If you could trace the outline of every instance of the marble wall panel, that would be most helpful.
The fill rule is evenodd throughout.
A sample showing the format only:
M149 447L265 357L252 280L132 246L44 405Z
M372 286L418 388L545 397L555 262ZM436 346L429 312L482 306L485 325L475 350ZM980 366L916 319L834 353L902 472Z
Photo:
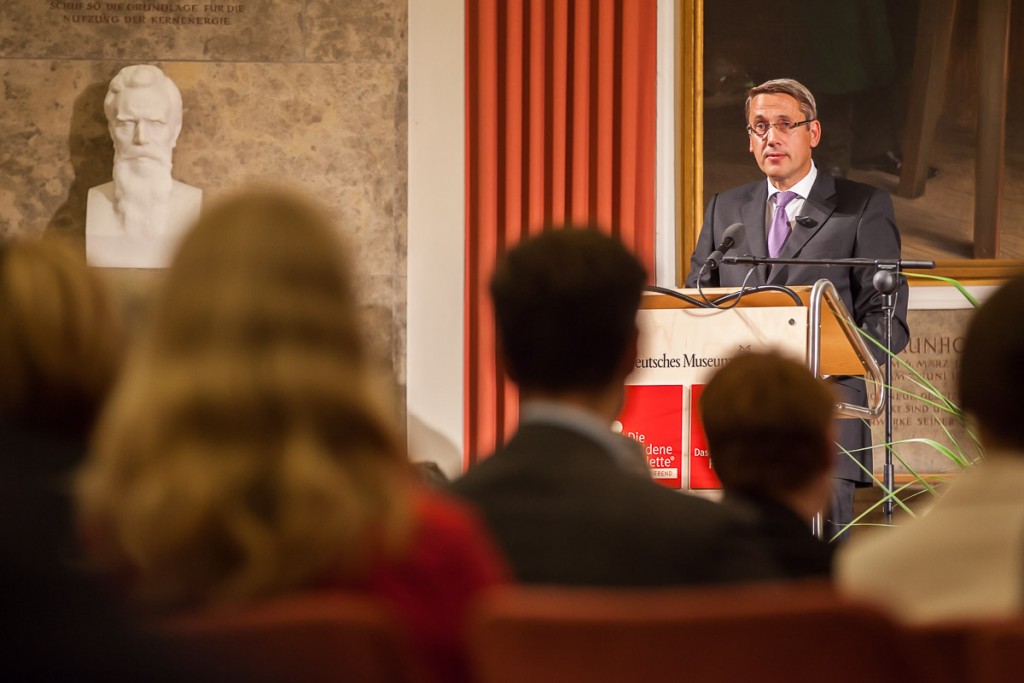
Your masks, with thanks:
M398 95L393 66L368 63L334 65L161 63L182 91L185 111L183 127L174 156L174 176L204 189L208 200L255 179L286 182L306 189L339 212L344 230L353 237L360 267L368 274L394 274L398 261L396 250L401 240L395 218L405 216L395 203L405 201L403 144L394 125ZM17 68L5 70L0 135L6 154L0 162L0 170L9 178L0 188L0 234L37 234L49 228L80 237L84 232L85 196L89 188L111 179L112 149L101 105L108 81L124 63L50 62L17 62Z
M204 190L206 202L254 181L287 184L313 196L333 213L352 253L366 332L382 364L389 367L397 387L404 387L407 139L406 0L243 0L213 8L218 3L110 2L58 2L50 0L3 0L0 11L0 237L60 233L84 248L85 201L89 187L110 181L113 153L101 104L110 79L126 64L155 63L166 71L183 92L183 127L174 156L174 177ZM105 270L134 325L144 317L148 299L162 278L160 270ZM186 17L218 18L222 23L194 25L183 21ZM129 24L125 17L138 15L144 20Z
M393 274L397 266L395 208L400 183L398 149L405 144L397 138L394 122L397 95L393 67L370 62L329 65L289 64L200 64L166 65L167 73L191 90L190 131L183 130L175 156L176 175L186 182L204 187L212 196L256 179L285 182L303 187L338 212L341 224L357 253L357 268L361 275Z
M305 0L250 0L187 2L165 2L161 0L5 0L0 5L0 58L127 60L134 62L171 59L182 60L293 61L303 59L305 50L304 23ZM367 3L353 2L358 7Z
M350 3L331 0L310 0L306 10L306 16L310 26L308 37L308 58L313 61L334 61L391 59L397 63L405 61L405 0L373 0L368 2Z
M408 329L404 313L407 309L408 301L408 282L405 274L397 275L392 285L395 297L394 306L396 323L393 327L396 337L394 341L392 369L401 386L405 386L407 378L407 356L405 352L407 345L407 337ZM406 424L404 419L401 424Z
M74 234L84 244L85 186L78 187L79 179L104 178L93 185L110 179L113 152L102 109L102 100L110 70L99 64L81 61L25 61L0 61L0 149L4 150L0 158L0 237L16 234L37 235L50 228Z
M403 66L398 69L398 89L395 118L396 122L396 157L398 161L398 180L396 184L395 211L395 223L397 234L397 250L399 262L395 272L407 274L408 235L407 231L408 217L408 156L406 152L406 142L408 138L408 78L407 69ZM461 180L453 178L451 182L461 182Z
M404 278L389 276L373 276L360 279L357 294L360 302L361 320L366 337L374 341L369 350L372 360L392 382L392 386L397 394L397 387L404 387L405 376L404 367L404 353L405 325L395 325L396 314L405 310L404 301Z

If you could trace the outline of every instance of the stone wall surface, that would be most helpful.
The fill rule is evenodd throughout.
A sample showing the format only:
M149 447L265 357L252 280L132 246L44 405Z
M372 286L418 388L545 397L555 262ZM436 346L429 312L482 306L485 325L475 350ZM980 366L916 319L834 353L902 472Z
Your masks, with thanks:
M122 67L139 63L157 64L176 82L183 96L183 126L174 155L174 177L204 190L204 202L254 181L285 183L315 196L333 212L353 251L367 335L396 377L397 389L404 385L406 198L406 0L240 0L230 3L3 0L0 7L0 237L63 233L84 249L86 192L111 179L113 152L101 104L109 81ZM144 311L146 298L163 271L106 270L132 311Z
M964 334L974 309L949 310L911 310L908 319L911 329L911 341L899 357L908 367L896 362L893 367L894 387L892 440L897 443L893 446L896 474L908 473L908 467L921 474L954 473L961 468L943 451L943 447L971 458L979 456L975 444L958 418L936 406L942 401L924 386L929 385L940 394L959 406L957 387ZM874 471L880 475L885 454L881 444L885 443L884 419L880 418L872 422L874 442ZM931 440L941 447L923 441L909 441L916 439Z

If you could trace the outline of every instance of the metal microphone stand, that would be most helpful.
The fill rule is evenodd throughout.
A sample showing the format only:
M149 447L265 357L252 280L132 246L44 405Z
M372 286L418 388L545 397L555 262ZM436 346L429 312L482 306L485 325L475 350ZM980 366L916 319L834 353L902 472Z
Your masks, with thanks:
M883 467L883 487L889 494L882 507L883 515L886 524L891 524L894 508L893 496L895 491L893 458L891 446L892 440L892 342L895 295L900 283L899 264L880 266L873 277L873 284L876 290L883 295L883 310L885 323L883 341L886 352L884 370L885 384L883 390L885 394L885 419L884 423L885 447L885 459Z
M897 259L868 259L862 258L830 259L788 259L741 256L725 256L721 262L738 265L781 265L790 264L849 267L873 267L877 269L872 280L874 287L883 297L884 329L882 342L886 351L883 388L884 404L885 461L883 467L883 488L889 494L882 507L885 523L891 525L894 508L893 496L895 486L893 456L891 448L892 438L892 340L896 293L899 289L902 269L934 269L935 261L921 261Z

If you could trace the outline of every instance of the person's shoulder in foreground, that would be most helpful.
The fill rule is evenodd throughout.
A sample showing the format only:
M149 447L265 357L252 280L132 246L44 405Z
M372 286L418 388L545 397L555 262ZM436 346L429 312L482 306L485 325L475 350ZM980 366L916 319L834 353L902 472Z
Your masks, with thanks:
M516 579L526 583L585 585L659 586L759 580L777 577L781 572L746 519L717 503L666 488L624 466L590 438L549 425L531 424L522 427L508 444L452 484L451 490L476 506L508 558Z
M711 463L725 490L725 505L748 516L780 567L780 579L830 575L832 550L812 534L811 520L828 506L835 464L833 426L835 396L821 380L815 378L802 363L773 352L739 353L713 375L700 396L700 412L708 442Z
M811 533L808 525L809 521L784 504L768 496L761 496L748 493L727 492L722 503L754 527L758 536L771 553L780 573L778 578L795 579L811 577L827 578L832 576L835 546Z
M907 620L919 622L946 619L1007 617L1024 613L1024 567L1020 560L1024 550L1024 422L1020 418L1017 398L1024 379L1024 364L1019 362L1024 350L1024 278L1018 277L999 288L978 310L968 327L963 346L958 391L962 408L974 425L982 448L979 459L953 481L926 513L895 528L880 530L853 544L838 556L836 580L844 592L885 605Z
M1021 590L1024 579L1020 558L1024 552L1024 503L1020 494L1024 489L1024 452L1009 453L989 452L984 462L961 474L938 501L916 519L900 521L898 528L880 529L862 537L856 537L837 555L835 581L842 592L881 604L906 621L923 622L971 618L1007 618L1024 613L1024 597Z
M715 504L667 491L637 471L635 451L610 429L622 406L625 379L635 365L638 333L636 319L647 271L618 240L595 229L552 228L515 246L499 263L490 285L505 370L519 388L521 425L511 440L453 484L452 490L475 504L504 550L519 580L537 583L604 585L657 585L761 578L756 542L748 545L743 526Z
M394 612L409 635L416 656L445 681L466 680L465 644L462 636L469 611L474 599L483 591L510 582L510 573L496 546L469 506L440 492L422 487L414 493L413 507L415 522L405 556L396 560L381 552L372 561L367 571L354 584L348 580L321 582L318 587L352 589L382 600Z

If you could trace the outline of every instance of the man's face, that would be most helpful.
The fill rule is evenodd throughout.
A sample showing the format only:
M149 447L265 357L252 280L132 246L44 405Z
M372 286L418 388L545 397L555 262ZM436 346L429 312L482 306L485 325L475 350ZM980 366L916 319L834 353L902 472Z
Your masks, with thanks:
M820 124L816 121L792 129L786 134L773 125L763 139L755 134L749 134L749 151L754 155L758 165L775 187L781 190L789 189L809 172L811 165L811 150L820 142ZM753 126L759 122L774 124L783 121L794 123L806 120L797 100L787 94L761 94L754 97L751 103L747 125Z
M172 119L171 103L161 89L154 87L128 88L119 94L115 114L109 122L109 128L114 144L117 161L155 161L170 166L172 151L176 141L177 127Z

